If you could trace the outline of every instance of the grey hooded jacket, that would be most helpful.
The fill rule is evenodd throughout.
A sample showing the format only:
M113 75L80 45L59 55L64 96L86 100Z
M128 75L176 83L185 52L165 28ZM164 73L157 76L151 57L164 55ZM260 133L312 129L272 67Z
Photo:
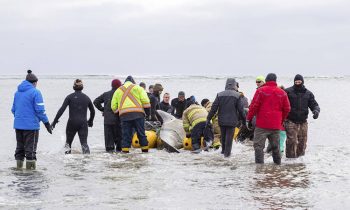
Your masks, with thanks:
M207 120L208 122L218 110L218 120L219 126L229 126L234 127L238 126L240 120L241 121L245 122L246 119L242 97L240 97L240 93L237 92L237 82L232 78L228 78L226 82L225 91L218 93L213 104L211 109L208 115Z

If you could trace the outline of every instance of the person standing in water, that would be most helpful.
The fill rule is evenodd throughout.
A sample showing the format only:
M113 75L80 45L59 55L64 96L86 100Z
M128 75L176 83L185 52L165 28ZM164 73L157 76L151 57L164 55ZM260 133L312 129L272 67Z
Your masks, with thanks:
M208 125L213 118L217 112L218 118L218 123L220 127L221 133L221 145L222 149L221 153L224 154L224 157L229 157L231 154L233 139L234 131L235 127L239 127L239 121L245 122L246 118L244 110L242 97L240 95L237 91L237 84L236 80L232 78L228 78L225 86L225 90L217 94L217 95L213 103L210 111L208 115L206 124Z
M150 114L150 101L145 90L138 85L136 85L134 80L132 76L128 76L122 86L116 90L112 98L111 108L114 113L119 115L121 121L122 131L122 153L128 153L131 146L134 131L136 131L138 138L140 142L142 152L144 153L148 152L148 142L146 137L144 124L145 122L145 117L149 118Z
M64 101L61 107L57 113L55 118L52 124L53 129L59 121L59 119L69 105L69 117L66 128L66 139L65 150L66 148L65 154L71 154L71 146L75 136L77 132L78 133L82 149L83 154L90 154L89 146L87 142L88 132L88 127L92 127L95 114L94 107L89 97L82 92L83 88L83 81L77 78L74 82L73 88L75 92L67 96ZM87 108L90 112L90 116L89 120L87 120Z
M182 116L184 111L187 107L186 102L185 93L184 91L180 91L178 94L178 97L173 99L171 102L172 109L172 113L170 113L178 119L182 119Z
M320 112L320 108L315 98L313 93L307 89L304 85L304 79L302 75L297 74L294 79L294 85L286 89L287 94L291 104L291 111L288 116L285 126L286 131L287 135L286 146L286 158L296 158L304 155L306 147L307 139L308 124L307 120L309 112L308 108L312 111L314 120L318 118Z
M17 162L17 168L19 169L23 168L24 158L26 158L26 169L36 169L36 153L40 127L40 121L43 122L48 132L52 135L52 129L49 122L47 115L45 113L45 109L44 105L43 98L40 91L36 88L38 80L38 78L33 74L31 70L28 69L26 79L18 87L18 89L15 94L12 108L12 112L14 116L14 128L16 132L16 136L17 144L15 154L15 158Z
M106 152L112 153L113 152L120 152L121 150L121 140L122 136L121 131L121 126L120 122L119 115L114 114L114 113L111 108L111 101L114 93L121 85L121 81L117 79L114 79L111 84L112 88L112 89L104 93L98 97L93 101L95 107L103 113L104 121L104 128L105 146ZM104 106L101 105L104 104Z
M265 85L257 89L255 93L248 112L247 119L247 124L249 129L252 129L252 120L255 115L256 117L256 126L254 132L254 138L255 162L259 164L264 164L264 154L263 150L265 146L266 139L267 137L271 145L272 153L273 160L275 164L281 164L280 146L279 145L280 131L282 124L287 117L290 110L290 104L287 95L284 90L280 89L277 85L277 76L273 73L269 73L266 77L266 81Z

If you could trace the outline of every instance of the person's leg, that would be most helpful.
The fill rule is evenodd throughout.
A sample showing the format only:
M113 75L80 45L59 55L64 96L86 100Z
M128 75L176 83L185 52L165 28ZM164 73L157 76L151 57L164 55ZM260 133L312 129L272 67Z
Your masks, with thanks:
M17 160L24 161L25 155L25 144L24 133L23 135L24 131L22 130L20 130L16 129L16 139L17 143L15 153L15 159Z
M145 130L144 125L145 121L144 118L139 118L135 120L133 120L133 124L135 129L136 130L138 139L139 139L142 152L148 152L148 142L147 137L145 133Z
M289 158L296 158L297 156L296 152L297 148L298 136L297 138L298 132L298 125L290 121L288 121L285 123L286 135L287 133L286 146L286 157Z
M285 142L287 137L286 136L286 131L281 130L280 133L280 138L279 142L280 146L280 150L281 156L284 152L285 146Z
M307 142L308 123L306 122L302 124L300 124L300 129L298 135L298 140L297 153L297 157L305 155L305 153Z
M114 138L115 140L116 151L119 152L122 150L122 132L120 122L118 122L115 126L114 124L115 136Z
M270 131L268 137L269 143L271 146L272 155L274 163L279 164L277 165L281 164L281 159L279 145L280 134L280 130L272 130L274 131Z
M87 142L88 134L88 127L86 123L83 123L83 124L79 130L78 129L78 134L80 141L82 149L82 153L85 154L90 154L90 152L89 147Z
M233 139L233 138L235 127L226 127L226 131L225 146L224 157L229 157L231 154Z
M77 131L77 129L73 125L68 122L67 124L66 131L66 137L65 150L65 154L70 154L71 152L71 146Z
M221 140L220 138L221 142L221 154L224 154L225 150L225 146L226 132L226 126L220 126L221 134Z
M131 146L133 131L133 125L132 121L123 121L121 122L122 132L122 152L127 153L128 153Z
M104 127L105 142L105 146L106 152L113 152L114 150L114 125L109 125L105 124Z
M201 126L199 125L201 124L197 124L196 127L195 125L191 131L192 148L192 151L199 151L199 150L201 146L201 139L202 133L203 131Z
M266 130L256 127L254 131L254 144L253 144L255 152L255 162L258 163L264 163L264 153L263 151L265 146L265 142L268 134Z
M35 130L31 131L27 130L29 131L24 131L25 145L26 166L26 169L30 169L34 170L36 167L36 154L37 146L39 135L39 130Z
M209 126L205 127L205 123L204 122L202 127L203 131L203 134L205 146L205 150L208 151L209 147L212 146L214 139L214 131L212 127L213 126Z

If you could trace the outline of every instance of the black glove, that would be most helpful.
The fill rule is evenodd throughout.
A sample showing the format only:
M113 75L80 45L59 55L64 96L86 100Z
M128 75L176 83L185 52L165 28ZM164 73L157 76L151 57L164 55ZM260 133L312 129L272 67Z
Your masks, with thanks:
M313 119L317 119L319 115L319 113L316 109L314 112L313 110Z
M93 121L91 120L89 120L87 124L88 124L88 127L93 127Z
M47 130L51 135L52 133L52 128L49 122L48 122L44 123L44 124Z
M52 124L51 125L52 131L54 129L56 125L59 121L54 120Z
M253 129L252 121L246 121L247 128L250 130L254 130Z
M186 138L191 138L191 134L190 133L186 133Z

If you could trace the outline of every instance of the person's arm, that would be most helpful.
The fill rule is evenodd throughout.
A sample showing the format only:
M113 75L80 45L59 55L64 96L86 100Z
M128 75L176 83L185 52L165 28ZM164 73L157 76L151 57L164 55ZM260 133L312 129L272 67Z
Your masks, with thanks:
M253 117L257 114L258 108L259 110L260 104L262 99L261 98L260 89L258 89L255 93L252 101L249 108L248 114L246 118L247 121L252 121Z
M310 93L310 97L308 102L308 106L311 110L312 112L317 111L318 113L320 112L320 108L319 105L315 99L314 95L311 91Z
M38 90L36 90L34 97L34 104L36 116L41 120L44 124L49 122L48 118L45 112L44 102L40 91Z
M62 115L66 109L69 104L70 101L69 96L67 96L64 101L61 107L58 111L52 125L52 127L56 127L54 126L60 121L58 121L59 119Z
M114 113L116 113L116 110L117 112L119 106L118 101L119 100L118 97L118 91L121 91L118 89L114 92L111 103L111 108Z
M283 98L283 103L282 118L282 122L284 122L286 120L291 109L291 108L288 96L287 95L286 93L285 96Z
M151 96L150 99L151 108L150 109L151 120L154 121L156 120L156 105L157 99L153 96Z
M217 112L219 107L219 99L218 95L217 95L208 114L207 118L207 122L211 122L209 121L212 120L212 119Z
M102 112L104 111L104 106L103 108L102 103L104 103L104 94L101 95L94 100L93 103L98 110Z
M188 109L184 111L182 121L183 119L183 127L187 135L190 131L189 132L190 128L190 123L187 115Z
M90 116L89 121L92 122L93 122L95 115L95 110L93 105L90 99L89 98L89 102L88 107L90 112Z
M151 107L150 100L146 92L142 87L138 87L139 91L140 100L143 107L144 108L149 108Z
M246 115L244 109L244 99L243 97L239 97L239 98L236 105L236 109L238 113L239 117L239 118L241 121L242 122L245 124L246 119Z
M12 114L15 116L16 109L15 106L16 98L16 94L14 97L13 104L11 110Z

